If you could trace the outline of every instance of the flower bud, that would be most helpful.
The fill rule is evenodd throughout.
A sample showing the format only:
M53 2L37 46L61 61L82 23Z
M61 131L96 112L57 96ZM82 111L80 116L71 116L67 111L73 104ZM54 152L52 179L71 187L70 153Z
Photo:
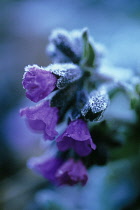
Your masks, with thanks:
M102 114L106 109L108 105L109 100L107 94L103 91L104 92L100 91L92 91L90 95L88 100L84 107L82 108L81 113L84 118L89 120L91 121L96 120L94 121L99 120L102 115Z
M23 86L26 90L26 97L30 99L31 101L36 102L37 102L43 99L47 96L54 90L56 86L56 82L57 80L56 76L51 73L52 72L47 71L42 67L36 66L38 65L32 65L34 66L27 65L29 66L25 67L25 72L23 78L23 83L22 81Z

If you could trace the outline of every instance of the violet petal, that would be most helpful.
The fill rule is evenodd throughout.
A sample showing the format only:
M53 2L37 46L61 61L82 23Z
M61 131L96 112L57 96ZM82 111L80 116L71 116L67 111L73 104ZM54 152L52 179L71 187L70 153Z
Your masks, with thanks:
M36 65L30 66L30 65L26 67L25 68L25 73L23 77L23 83L22 81L23 86L26 90L26 94L27 98L34 102L37 102L43 99L47 96L55 89L57 80L56 76L51 73L52 72L47 71L44 69Z
M91 151L96 149L96 145L93 142L88 129L87 125L85 121L81 119L76 120L71 122L70 123L64 133L61 135L56 139L57 143L57 145L60 151L64 151L68 149L73 148L77 154L78 154L81 156L85 156L89 154L90 154Z
M46 139L53 140L58 133L57 132L55 129L55 127L58 121L58 108L54 107L50 107L49 105L49 101L43 101L43 102L33 107L27 107L23 109L20 110L20 112L21 116L25 116L29 125L32 130L36 131L41 132L44 134L44 138Z

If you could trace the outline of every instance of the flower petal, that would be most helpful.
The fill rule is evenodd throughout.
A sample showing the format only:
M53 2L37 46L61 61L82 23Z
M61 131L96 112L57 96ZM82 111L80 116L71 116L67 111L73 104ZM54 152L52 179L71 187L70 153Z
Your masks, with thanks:
M47 96L55 89L57 80L56 76L51 73L52 72L47 71L44 69L36 65L30 66L30 65L26 67L25 68L25 73L23 77L23 83L22 81L23 86L26 90L26 97L30 99L32 101L37 102L43 99Z
M37 105L33 107L27 107L21 110L20 112L21 116L25 116L30 127L32 129L35 131L38 131L43 132L45 140L46 139L53 140L58 133L57 132L55 129L55 127L58 121L58 108L54 107L50 107L49 105L49 101L43 101L43 102L38 105Z

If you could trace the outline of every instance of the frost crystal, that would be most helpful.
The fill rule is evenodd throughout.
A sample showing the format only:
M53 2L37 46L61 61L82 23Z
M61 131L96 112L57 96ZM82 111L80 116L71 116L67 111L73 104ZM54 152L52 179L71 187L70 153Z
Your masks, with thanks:
M85 105L81 111L82 116L83 116L87 119L92 120L90 121L94 120L98 120L103 112L107 108L108 104L108 98L107 94L103 91L92 91L90 95L88 101Z
M81 78L82 74L82 72L80 68L76 65L71 63L65 63L63 64L52 64L47 67L46 70L49 71L55 75L59 77L60 77L57 81L57 85L56 83L57 88L61 89L66 87L69 84Z
M102 95L99 93L93 92L91 98L89 100L89 105L92 111L92 112L96 113L98 112L103 111L107 108L108 100L106 95Z

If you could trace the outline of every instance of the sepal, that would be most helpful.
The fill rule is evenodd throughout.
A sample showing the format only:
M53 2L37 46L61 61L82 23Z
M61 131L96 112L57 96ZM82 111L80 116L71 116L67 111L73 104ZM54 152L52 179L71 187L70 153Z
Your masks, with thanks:
M61 64L57 63L59 64L52 64L47 67L46 70L49 71L58 77L56 86L57 86L58 89L62 89L66 87L70 84L74 82L82 77L82 72L80 68L76 65L71 63L65 63Z
M92 91L87 102L81 111L82 116L86 119L89 119L91 121L96 121L100 120L101 117L103 113L106 109L108 105L109 101L108 95L103 91Z
M77 64L80 62L82 53L82 35L81 31L77 30L76 30L69 32L63 29L57 29L59 30L54 30L50 37L50 44L48 50L48 52L53 59L53 60L57 60L59 62L64 62L64 59L66 62L70 62L70 61Z
M95 52L92 45L91 44L89 40L89 37L87 29L84 29L83 32L82 36L83 40L83 46L84 44L83 49L83 57L81 61L81 63L83 66L92 67L94 66L95 56Z

